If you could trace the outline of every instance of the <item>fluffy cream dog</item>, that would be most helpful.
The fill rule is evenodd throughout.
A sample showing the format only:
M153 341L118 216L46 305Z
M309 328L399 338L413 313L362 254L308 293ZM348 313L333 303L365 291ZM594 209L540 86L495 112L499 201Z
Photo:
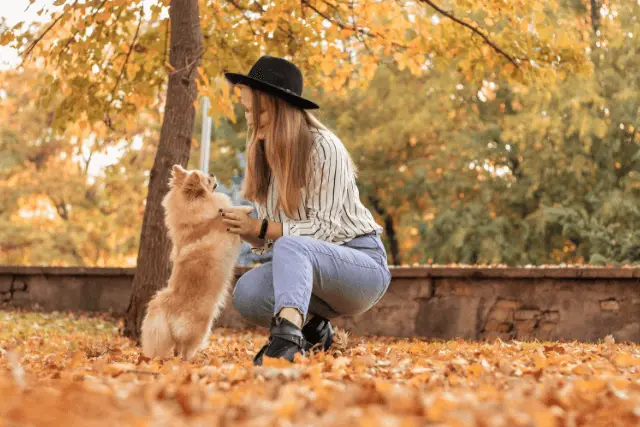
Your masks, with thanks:
M211 326L226 300L241 242L239 236L228 232L219 213L219 209L233 206L231 200L225 195L214 191L217 186L215 177L209 177L198 171L188 171L176 164L171 171L170 190L161 203L165 210L165 222L172 245L171 258L173 266L167 287L157 292L149 304L142 326L142 345L144 354L151 358L166 358L178 354L185 360L190 360L200 348L206 347ZM247 206L247 214L252 210Z

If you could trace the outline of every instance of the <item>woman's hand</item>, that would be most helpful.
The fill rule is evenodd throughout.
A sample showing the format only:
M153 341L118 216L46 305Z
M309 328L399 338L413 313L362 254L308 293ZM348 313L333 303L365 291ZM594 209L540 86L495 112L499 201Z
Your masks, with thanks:
M262 222L260 219L254 218L248 215L254 209L251 207L241 206L220 209L220 213L223 218L223 222L228 226L227 231L238 235L245 240L250 239L254 240L259 234Z

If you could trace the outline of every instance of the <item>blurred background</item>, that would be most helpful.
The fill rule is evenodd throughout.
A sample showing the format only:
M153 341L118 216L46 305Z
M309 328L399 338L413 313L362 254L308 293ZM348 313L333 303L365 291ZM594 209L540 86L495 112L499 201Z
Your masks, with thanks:
M375 66L363 55L357 77L342 77L340 60L354 52L347 49L320 58L311 41L306 49L266 18L239 9L255 2L201 2L206 51L201 68L201 93L211 97L214 117L209 168L224 185L223 190L241 204L246 124L240 108L224 90L219 76L226 69L245 72L260 53L288 56L302 67L308 77L305 94L322 106L317 115L343 140L358 166L361 197L385 230L383 237L392 264L559 265L577 264L626 265L640 262L640 0L596 1L565 0L537 6L526 2L517 5L445 3L448 8L481 24L489 35L516 55L528 58L521 74L480 40L417 2L397 2L408 26L396 29L405 33L424 22L424 35L407 36L404 42L421 39L419 62L407 47L400 56L389 49L393 37L370 37L372 46L358 45L375 50ZM86 266L135 266L150 171L157 148L166 83L167 2L80 2L15 0L2 5L0 31L0 264ZM324 40L354 37L322 15L311 30ZM202 112L198 101L189 167L199 167ZM58 23L31 52L29 46L63 12L69 12L68 26ZM265 260L251 255L246 246L238 263L246 265ZM507 31L509 15L518 17L519 36ZM87 32L85 26L105 24L111 32ZM333 8L313 1L317 14L330 13ZM223 27L234 24L234 38ZM362 20L374 19L362 11ZM109 49L121 53L109 58ZM215 27L215 16L224 17Z

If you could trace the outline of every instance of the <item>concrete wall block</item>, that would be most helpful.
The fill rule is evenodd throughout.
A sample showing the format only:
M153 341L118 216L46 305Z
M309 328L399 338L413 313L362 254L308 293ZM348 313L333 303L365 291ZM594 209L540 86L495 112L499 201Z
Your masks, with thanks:
M531 319L527 320L517 321L514 324L517 337L519 335L532 336L538 325L538 321L535 319Z
M26 308L30 308L35 305L35 304L29 296L28 292L24 291L14 291L12 297L10 300L11 304L16 307Z
M462 297L450 296L449 297L433 298L422 302L419 312L415 321L415 335L425 337L449 339L461 338L470 339L478 339L482 320L481 315L484 310L481 298Z
M541 318L543 321L550 322L558 322L560 318L559 312L557 311L548 311L543 313Z
M422 298L426 298L430 296L431 288L431 280L426 278L424 279L412 279L414 280L403 279L396 282L392 282L387 291L381 300L378 305L389 307L402 307L409 301L415 301Z
M27 284L25 279L21 277L16 277L13 283L13 290L16 291L26 291L27 289Z
M551 340L555 340L559 339L557 335L557 324L549 322L540 322L537 329L536 336L539 340L546 341Z
M487 332L510 332L513 328L513 324L509 322L500 322L493 319L489 319L485 325L484 330Z
M14 276L12 275L6 275L4 276L0 276L0 294L10 292L14 280Z
M496 309L507 310L515 310L519 309L522 304L520 301L507 299L498 299L495 304L494 306Z
M540 311L536 309L520 309L522 310L517 310L514 315L514 319L518 321L523 320L529 320L538 318L540 315Z
M605 300L601 300L600 303L600 307L602 311L619 311L620 307L620 305L618 301L614 299L609 299Z
M490 310L487 316L487 320L495 320L501 322L511 322L514 320L514 316L515 310L499 308L494 305Z

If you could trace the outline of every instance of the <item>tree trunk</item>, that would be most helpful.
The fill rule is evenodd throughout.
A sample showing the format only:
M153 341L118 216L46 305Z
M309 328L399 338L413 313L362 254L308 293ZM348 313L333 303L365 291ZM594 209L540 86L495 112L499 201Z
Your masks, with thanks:
M392 265L401 265L402 261L400 256L399 251L397 236L395 232L394 223L393 218L388 213L381 205L378 199L374 196L370 196L369 199L372 204L374 209L383 219L385 232L389 238L391 255Z
M124 335L138 341L140 334L140 328L149 301L155 293L166 285L170 272L169 258L170 244L164 224L164 213L161 202L168 190L168 180L171 167L176 163L186 167L188 162L195 116L194 102L198 96L195 81L196 69L201 60L203 45L198 0L173 0L170 5L171 36L169 62L173 68L169 76L166 102L158 149L151 172L142 227L136 270L133 282L133 290L125 321Z

